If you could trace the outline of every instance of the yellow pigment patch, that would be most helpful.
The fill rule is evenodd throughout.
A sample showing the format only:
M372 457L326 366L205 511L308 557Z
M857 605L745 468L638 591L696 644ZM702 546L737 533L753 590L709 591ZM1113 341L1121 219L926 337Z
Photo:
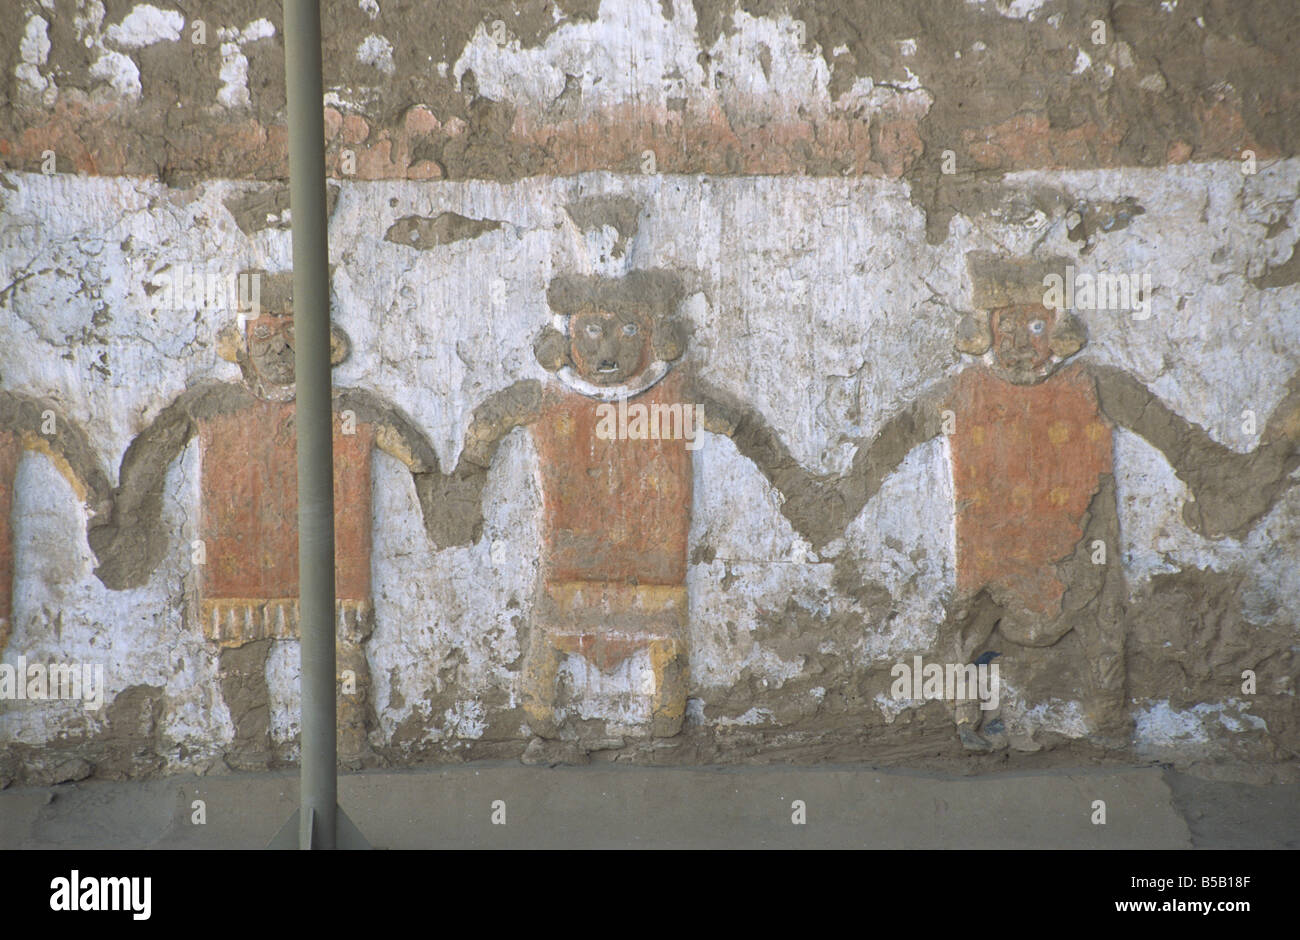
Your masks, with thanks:
M67 480L80 500L85 503L87 494L87 487L73 469L71 465L61 453L55 451L47 439L30 431L26 431L21 436L22 446L26 450L42 453L48 457L62 476Z

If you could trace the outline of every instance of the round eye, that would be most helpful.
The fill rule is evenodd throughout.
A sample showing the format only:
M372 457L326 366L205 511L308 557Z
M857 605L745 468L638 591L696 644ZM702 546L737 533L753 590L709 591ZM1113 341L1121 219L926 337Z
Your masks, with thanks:
M640 331L637 323L625 323L622 328L623 334L630 337L636 335Z
M1034 334L1041 334L1044 330L1046 325L1044 320L1040 319L1035 319L1028 324L1029 331Z
M603 331L601 326L595 323L591 323L586 326L586 332L589 337L596 338L600 337Z
M260 325L254 328L254 336L259 339L265 339L269 337L271 332L269 327L265 325Z

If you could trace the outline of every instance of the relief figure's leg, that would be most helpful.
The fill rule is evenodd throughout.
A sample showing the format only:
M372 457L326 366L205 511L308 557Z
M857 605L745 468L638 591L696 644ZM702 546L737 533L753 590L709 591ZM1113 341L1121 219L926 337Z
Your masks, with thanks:
M689 676L685 644L676 639L658 639L650 641L649 648L655 684L652 702L652 734L657 737L671 737L681 730L685 714Z
M950 618L948 628L941 637L937 647L946 658L945 663L960 665L971 663L981 653L1004 614L1003 609L982 590L965 608L958 611ZM979 699L969 698L959 701L949 701L959 738L966 749L973 751L990 751L994 745L978 733L982 722L993 717L980 708Z
M337 718L339 759L350 764L358 763L371 754L368 735L378 724L373 702L372 679L364 645L373 631L373 613L368 603L338 601L337 668L338 679Z
M556 736L555 703L558 672L563 658L561 653L543 622L536 618L530 628L529 648L523 668L523 705L529 727L538 737L551 738Z

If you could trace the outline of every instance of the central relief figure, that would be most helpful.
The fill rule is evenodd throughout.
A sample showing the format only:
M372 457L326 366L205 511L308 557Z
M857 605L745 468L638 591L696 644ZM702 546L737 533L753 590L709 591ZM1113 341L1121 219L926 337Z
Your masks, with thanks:
M687 696L686 573L692 485L691 452L698 444L698 410L690 404L683 374L673 368L684 352L684 332L674 316L683 294L679 279L665 271L636 271L618 279L593 276L558 277L549 286L547 300L554 316L533 347L539 362L554 378L548 382L521 381L489 398L475 410L457 470L440 482L445 491L429 505L469 509L443 518L441 545L477 542L482 526L481 492L498 443L516 427L532 426L543 500L541 586L533 614L523 676L523 703L532 732L544 738L557 734L557 682L564 657L575 653L601 672L610 672L635 655L647 651L650 667L632 691L650 695L652 734L671 737L681 729Z
M562 276L550 282L547 298L553 319L533 344L537 360L552 377L546 381L523 380L491 396L475 410L456 471L433 482L438 491L421 494L433 518L430 530L439 546L476 542L482 534L482 492L498 443L516 427L531 426L538 459L543 508L541 574L522 675L522 703L534 735L554 738L571 711L558 701L558 681L566 656L580 656L591 669L575 669L574 698L590 693L583 677L610 673L637 656L641 665L626 692L649 697L651 734L672 737L682 728L689 688L687 565L692 506L693 454L703 431L725 435L782 494L807 483L807 477L759 413L727 393L706 387L682 365L687 336L677 313L685 294L677 274L651 269L618 277Z
M685 349L674 315L681 289L669 276L639 271L620 281L564 277L552 283L547 299L558 320L537 342L538 359L559 381L546 384L534 433L539 459L543 498L543 591L535 611L531 647L525 669L525 708L544 727L550 721L556 676L562 654L578 653L606 672L641 650L648 650L653 676L651 715L655 735L675 735L685 713L687 603L685 586L692 480L690 451L695 447L694 407L686 399L683 374L671 368Z

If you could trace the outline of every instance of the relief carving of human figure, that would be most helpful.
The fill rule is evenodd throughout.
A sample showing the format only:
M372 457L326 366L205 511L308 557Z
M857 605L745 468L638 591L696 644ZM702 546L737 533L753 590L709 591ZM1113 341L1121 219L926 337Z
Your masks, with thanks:
M976 253L967 258L975 290L975 313L961 319L956 348L977 360L952 379L937 384L887 420L873 440L860 442L850 470L842 478L823 478L786 501L782 512L801 523L817 548L838 535L914 448L945 433L949 436L956 519L956 594L954 608L941 632L940 647L953 663L970 663L981 648L1007 643L1046 648L1076 630L1086 657L1087 688L1081 691L1091 739L1103 747L1126 747L1133 733L1126 678L1124 613L1127 591L1119 551L1113 438L1117 425L1137 433L1161 452L1191 492L1182 514L1190 529L1209 538L1243 535L1294 481L1288 478L1300 463L1300 377L1293 378L1252 453L1238 453L1214 441L1204 429L1181 418L1144 385L1123 370L1075 358L1088 342L1084 324L1073 312L1045 308L1042 270L1063 269L1065 262L1024 263ZM969 750L988 750L994 745L978 732L985 714L976 700L953 703L960 740Z
M218 354L241 367L242 382L203 382L188 389L138 435L124 455L111 515L90 529L90 541L102 563L96 573L109 588L122 589L144 583L168 550L191 552L191 546L169 545L159 519L166 470L196 436L200 446L199 558L194 561L198 619L205 637L220 647L222 686L235 725L236 749L257 765L268 747L266 663L270 642L298 637L297 470L295 416L295 352L289 275L262 275L265 303L260 315L223 329L218 338ZM437 459L426 437L398 409L364 389L334 389L334 475L339 694L340 757L354 763L368 755L367 732L375 723L364 644L374 627L371 597L371 454L376 447L399 459L416 476L438 473ZM340 328L332 327L331 360L336 366L348 355L348 340Z
M686 348L686 333L676 314L684 293L678 276L666 271L634 271L622 277L562 276L551 282L547 297L555 322L543 330L533 349L550 381L523 380L492 396L474 411L459 465L425 501L443 509L434 539L442 546L476 541L482 532L481 493L499 441L516 428L530 425L537 452L542 495L542 574L523 671L523 706L534 734L553 737L566 716L557 697L557 676L565 656L576 655L606 673L639 652L648 653L651 675L650 725L654 736L673 736L682 728L689 686L686 575L693 481L691 456L703 431L727 435L777 485L800 470L756 412L705 386L679 364Z

